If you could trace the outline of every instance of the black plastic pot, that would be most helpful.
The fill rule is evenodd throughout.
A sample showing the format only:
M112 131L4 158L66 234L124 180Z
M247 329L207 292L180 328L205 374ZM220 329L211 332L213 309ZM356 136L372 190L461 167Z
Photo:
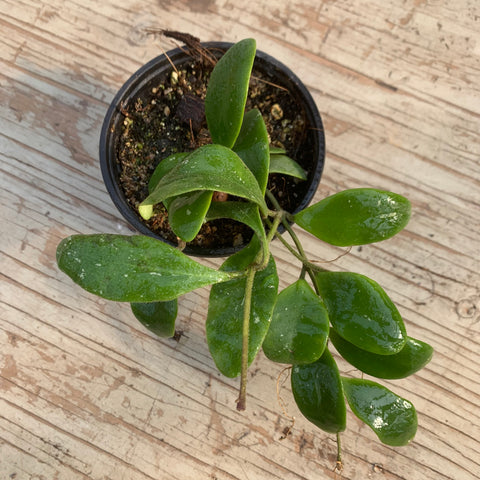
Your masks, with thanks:
M106 114L101 132L100 143L100 164L105 185L115 205L123 216L139 233L151 236L168 243L172 243L149 229L138 214L129 204L119 184L120 168L117 158L118 141L125 118L121 111L125 106L139 98L145 98L154 86L158 85L158 78L170 72L172 68L170 61L178 66L192 59L183 50L179 48L167 52L170 62L164 54L151 60L132 75L120 89L112 101ZM318 187L323 169L325 153L325 139L322 121L314 101L307 89L296 75L284 65L269 55L257 50L254 66L272 83L288 89L296 104L304 106L307 132L301 149L307 149L309 165L303 165L308 174L308 179L302 183L301 193L298 197L298 204L292 213L300 211L310 203ZM242 248L244 245L213 250L196 246L187 245L184 250L186 254L198 256L222 256L229 255ZM206 42L201 44L216 54L226 51L232 44L223 42Z

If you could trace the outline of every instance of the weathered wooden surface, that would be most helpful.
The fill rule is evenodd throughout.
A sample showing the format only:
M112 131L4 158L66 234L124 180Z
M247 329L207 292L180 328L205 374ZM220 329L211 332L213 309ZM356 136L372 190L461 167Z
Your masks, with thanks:
M261 0L254 2L211 0L142 1L138 0L0 0L0 196L1 200L0 377L0 479L231 479L372 479L474 480L480 473L480 244L478 237L480 226L480 5L477 0ZM55 268L55 247L61 238L75 232L129 232L104 190L97 161L98 136L103 115L117 88L143 63L173 44L145 33L147 26L191 32L205 40L236 40L253 35L262 49L284 61L304 79L324 116L328 146L327 162L318 198L346 187L369 186L398 191L411 199L415 213L406 231L388 242L353 250L334 267L363 272L380 282L398 305L412 336L428 340L437 350L431 365L410 379L390 383L397 392L415 402L419 415L419 431L411 446L395 449L380 445L372 433L351 415L343 438L344 470L341 476L333 472L336 442L301 419L284 387L288 412L298 417L292 435L280 441L282 430L289 424L276 400L275 383L281 369L260 356L251 372L247 412L235 412L237 381L220 378L207 351L203 328L208 292L200 289L181 301L179 326L186 333L179 342L157 340L134 320L127 306L102 301L82 291ZM339 250L314 244L307 235L302 236L312 259L327 260L338 256ZM297 271L279 245L275 246L284 283L294 280Z

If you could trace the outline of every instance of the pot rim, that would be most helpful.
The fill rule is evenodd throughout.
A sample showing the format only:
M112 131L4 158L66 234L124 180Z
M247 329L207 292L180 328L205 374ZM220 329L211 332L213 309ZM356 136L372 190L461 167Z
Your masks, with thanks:
M119 169L116 160L115 128L119 121L124 119L119 107L125 103L126 99L133 97L148 86L158 75L163 73L164 68L171 68L171 64L190 57L184 48L177 47L150 60L130 76L117 92L110 104L105 115L100 134L99 152L101 171L106 188L114 204L127 222L137 231L141 234L147 235L172 245L170 241L151 231L134 210L128 203L122 190L117 181ZM303 98L305 113L313 133L314 154L317 151L314 165L308 179L309 184L306 193L295 210L290 213L295 213L307 207L315 195L323 170L325 155L325 139L322 119L313 98L299 77L284 64L265 52L256 50L255 66L267 71L279 73L290 82L297 93L299 98ZM243 248L247 244L243 244L237 247L222 247L214 249L187 245L183 251L188 255L211 257L218 257L230 255ZM225 52L234 43L228 42L211 41L201 42L202 46L212 50L217 49Z

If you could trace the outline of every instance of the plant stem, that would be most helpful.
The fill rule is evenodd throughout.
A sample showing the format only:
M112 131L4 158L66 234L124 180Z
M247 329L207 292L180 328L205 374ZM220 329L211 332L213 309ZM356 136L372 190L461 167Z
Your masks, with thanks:
M303 264L302 271L305 270L308 274L315 288L318 295L318 290L314 273L314 269L313 269L311 264L306 258L304 250L297 236L289 224L286 221L284 224L286 229L292 238L297 248L301 258L304 259Z
M273 205L275 209L276 212L283 212L283 210L275 197L271 191L267 189L265 193L265 194Z
M270 256L269 244L270 244L273 238L277 231L279 225L281 221L281 214L277 214L274 219L272 223L268 225L270 225L270 229L266 238L265 246L263 246L263 257L260 264L260 259L257 257L255 264L257 264L257 270L262 270L267 267Z
M266 238L265 242L262 242L262 248L255 259L254 263L256 271L260 271L266 268L268 264L270 258L270 254L269 245L277 232L278 227L281 221L281 213L276 212L273 223L268 220L265 221L269 226L270 229Z
M297 249L302 258L307 258L305 252L301 243L298 237L287 220L284 219L282 223L294 242Z
M317 271L325 271L325 269L312 264L308 259L301 243L290 223L294 221L294 216L283 210L274 195L267 189L266 194L276 210L282 213L281 220L284 227L291 237L297 249L298 253L278 234L276 235L293 255L302 262L302 276L305 276L304 270L308 273L314 286L316 292L319 293L314 273Z
M268 265L270 254L268 247L273 238L282 219L282 213L276 212L269 232L266 239L266 243L257 256L253 264L247 269L246 278L243 318L242 333L242 348L241 371L241 380L239 396L237 403L237 410L242 411L246 409L246 397L247 377L248 365L249 343L249 332L252 297L254 281L256 272L265 269Z
M302 268L299 279L305 279L306 273L307 273L307 269L305 265L302 265Z
M283 216L281 212L277 212L276 216L275 216L267 236L267 242L270 243L275 235L276 235L279 224L282 222L282 218Z
M252 294L254 281L256 270L253 268L249 268L247 272L245 291L242 333L242 346L241 379L239 397L237 403L237 410L242 411L246 409L246 398L247 376L248 364L249 342L249 332Z
M281 218L282 223L287 231L290 235L293 240L298 251L303 260L307 260L304 250L297 236L291 227L290 223L286 219L287 212L283 211L280 205L277 200L271 192L267 190L266 194L274 206L278 211L282 213Z
M343 466L341 452L341 439L340 432L337 432L337 451L336 470L340 471L340 473L343 469Z

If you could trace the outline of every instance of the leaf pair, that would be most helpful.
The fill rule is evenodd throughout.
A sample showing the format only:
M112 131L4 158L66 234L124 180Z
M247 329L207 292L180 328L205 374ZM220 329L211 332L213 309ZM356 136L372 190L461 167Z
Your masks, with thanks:
M323 352L329 332L328 322L330 321L337 335L357 348L375 355L389 356L403 351L407 341L406 330L402 319L396 307L382 288L374 281L362 275L348 272L318 272L314 278L316 287L321 299L304 280L299 280L280 293L275 307L271 326L263 347L265 353L271 360L283 363L311 363L320 357ZM409 359L412 351L402 354Z
M191 241L198 233L205 219L211 204L213 192L218 191L246 199L254 203L264 214L267 209L264 198L268 175L269 156L267 131L260 112L253 110L244 115L245 104L248 90L249 80L256 49L255 40L247 39L232 46L218 62L213 71L210 79L205 102L206 116L213 143L199 148L190 154L185 153L175 154L161 162L155 171L149 184L150 194L139 206L139 211L143 218L149 219L153 212L153 205L163 201L169 213L169 223L176 235L186 242ZM256 221L255 214L242 214L249 224ZM232 218L232 207L221 210L222 214ZM218 218L220 212L218 208L213 215Z
M294 366L291 377L292 389L296 403L304 416L310 421L323 430L332 433L337 433L346 429L346 414L345 395L354 414L370 427L384 444L395 446L407 445L414 437L417 427L417 417L414 405L377 383L368 380L344 378L340 376L337 365L329 351L325 350L321 358L312 364Z
M238 154L256 177L261 190L265 194L269 173L282 173L306 180L306 175L302 168L294 161L285 155L286 152L280 149L269 149L267 129L259 111L254 109L244 114L251 72L255 58L256 48L255 39L245 39L232 46L218 62L213 71L209 83L205 103L205 112L213 143L217 143L230 148Z
M338 335L360 349L378 355L391 355L400 352L405 345L407 339L405 326L398 310L382 288L374 281L362 275L348 272L325 272L315 274L315 285L320 297L312 289L305 280L299 280L281 292L277 300L270 329L264 344L265 355L274 361L293 364L313 362L322 355L329 332L329 320Z
M321 299L302 278L283 290L278 296L273 313L271 325L263 346L266 356L272 360L281 363L299 364L314 362L322 355L328 336L343 357L350 363L364 372L380 378L405 378L425 366L431 358L433 349L427 344L407 336L403 320L397 309L385 292L376 282L362 275L348 272L320 272L315 275L315 283ZM329 320L334 328L329 329Z

